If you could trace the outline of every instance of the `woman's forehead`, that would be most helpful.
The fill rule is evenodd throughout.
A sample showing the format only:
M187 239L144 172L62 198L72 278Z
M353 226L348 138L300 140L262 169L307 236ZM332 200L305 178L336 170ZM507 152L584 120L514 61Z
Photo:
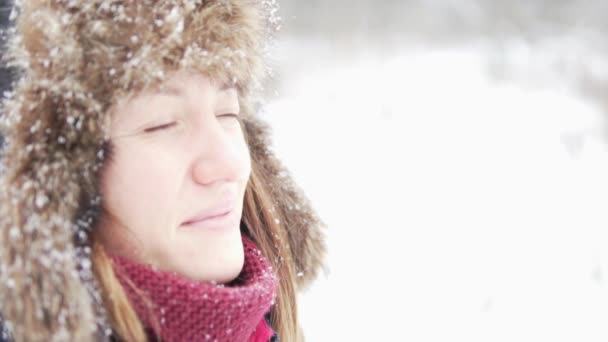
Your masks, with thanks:
M193 74L175 74L170 76L163 82L157 86L140 92L118 101L118 102L111 111L111 117L115 120L123 121L127 116L129 121L138 117L145 112L160 110L170 107L174 108L188 102L192 99L199 101L205 98L212 99L216 106L239 106L239 100L237 88L231 85L217 82L204 75L191 73ZM211 97L204 96L203 93L214 93ZM130 115L123 115L128 112Z
M227 83L213 79L201 73L197 72L179 71L171 74L153 90L156 92L165 93L172 95L182 95L184 89L189 87L208 88L218 92L234 92L236 96L236 86L232 84Z

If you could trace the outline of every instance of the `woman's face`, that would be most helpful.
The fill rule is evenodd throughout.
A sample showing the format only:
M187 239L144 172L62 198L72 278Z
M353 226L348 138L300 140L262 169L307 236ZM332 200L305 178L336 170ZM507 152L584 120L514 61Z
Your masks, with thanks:
M250 157L238 117L239 105L236 89L215 84L203 75L186 75L180 72L167 80L164 90L144 92L133 98L118 105L112 115L111 131L112 153L103 172L101 185L103 208L99 228L100 239L109 253L124 256L136 261L151 264L162 270L173 271L193 279L223 283L234 279L241 271L244 259L240 225L245 190L251 170Z

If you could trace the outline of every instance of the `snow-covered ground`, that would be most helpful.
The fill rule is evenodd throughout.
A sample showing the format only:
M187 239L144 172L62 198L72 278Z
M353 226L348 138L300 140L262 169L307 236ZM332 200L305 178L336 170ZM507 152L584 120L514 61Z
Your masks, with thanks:
M608 199L608 145L602 139L600 110L554 80L533 84L512 80L499 81L489 76L487 54L475 46L438 49L411 48L388 54L361 53L355 57L336 56L326 43L286 40L278 44L276 54L285 83L265 114L274 126L276 148L328 224L329 269L300 299L301 319L308 341L608 341L608 216L604 207Z

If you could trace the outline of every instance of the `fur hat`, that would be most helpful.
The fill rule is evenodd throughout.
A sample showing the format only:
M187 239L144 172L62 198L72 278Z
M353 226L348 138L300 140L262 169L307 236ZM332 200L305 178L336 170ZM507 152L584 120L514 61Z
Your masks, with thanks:
M233 85L238 89L251 155L269 177L271 194L276 209L284 213L293 262L303 276L298 278L300 288L313 280L321 266L325 248L322 239L322 224L305 197L271 150L269 127L255 114L267 70L264 61L266 47L279 23L275 0L23 0L16 3L10 17L16 23L9 31L5 63L16 72L11 91L3 94L1 123L5 140L0 175L0 312L19 340L89 340L98 322L95 301L99 300L93 280L87 234L92 229L100 203L98 175L104 160L104 145L108 140L109 109L120 99L159 83L172 71L185 69L203 73L216 81Z

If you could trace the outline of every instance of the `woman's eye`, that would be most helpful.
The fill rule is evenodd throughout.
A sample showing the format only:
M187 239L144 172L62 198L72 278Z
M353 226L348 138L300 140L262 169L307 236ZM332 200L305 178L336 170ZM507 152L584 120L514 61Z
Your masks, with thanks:
M174 121L175 122L172 122L156 126L144 129L144 132L147 133L153 132L161 130L170 128L176 125L178 123Z
M225 117L230 118L234 118L238 119L240 115L232 113L228 113L226 114L218 115L217 117L221 118Z

